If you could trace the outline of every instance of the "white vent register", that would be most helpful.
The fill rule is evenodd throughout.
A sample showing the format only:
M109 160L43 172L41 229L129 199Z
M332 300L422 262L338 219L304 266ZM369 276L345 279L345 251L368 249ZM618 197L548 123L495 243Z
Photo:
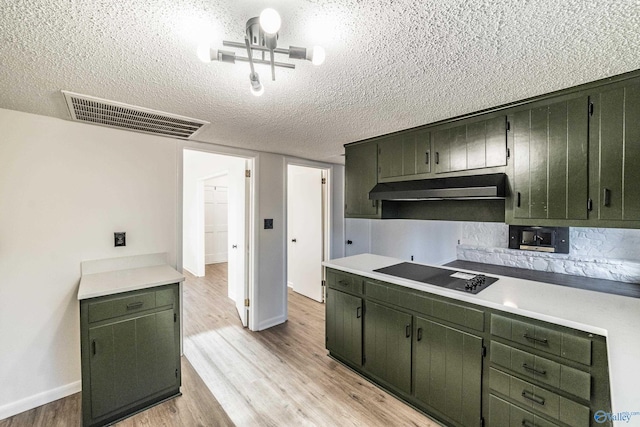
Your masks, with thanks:
M62 90L71 116L71 120L133 131L184 139L190 138L209 122L145 108L75 93Z

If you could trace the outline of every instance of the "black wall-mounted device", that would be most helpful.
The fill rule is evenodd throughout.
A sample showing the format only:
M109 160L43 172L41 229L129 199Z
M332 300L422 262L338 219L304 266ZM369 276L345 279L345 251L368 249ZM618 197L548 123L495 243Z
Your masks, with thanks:
M569 235L569 227L548 227L526 226L519 226L509 225L509 248L514 249L528 250L541 252L558 253L568 254L570 246Z

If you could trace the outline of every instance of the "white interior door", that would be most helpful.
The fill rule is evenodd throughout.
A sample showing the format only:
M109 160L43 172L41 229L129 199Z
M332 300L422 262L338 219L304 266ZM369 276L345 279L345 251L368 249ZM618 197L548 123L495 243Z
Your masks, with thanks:
M247 216L250 211L247 204L249 193L247 189L247 182L251 179L245 176L245 161L241 160L230 165L228 185L228 224L229 236L228 245L229 249L228 264L228 296L235 301L236 307L243 326L247 327L248 317L248 309L245 305L245 301L248 297L247 284L247 253L248 249L247 240Z
M288 165L288 172L287 220L288 234L288 284L294 291L317 301L323 302L322 283L323 238L323 207L322 170L313 168Z
M228 261L228 194L227 187L219 185L221 179L226 177L215 178L205 181L204 186L204 200L205 206L204 223L205 241L205 264L222 263Z

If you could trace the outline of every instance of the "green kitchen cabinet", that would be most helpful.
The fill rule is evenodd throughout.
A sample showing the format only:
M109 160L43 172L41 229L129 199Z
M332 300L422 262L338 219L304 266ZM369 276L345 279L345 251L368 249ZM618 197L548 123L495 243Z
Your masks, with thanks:
M503 115L479 121L477 119L452 127L437 130L433 132L433 140L435 159L435 173L441 173L461 171L502 166L506 166L507 155L506 119Z
M413 377L415 398L460 424L466 426L479 425L481 419L483 346L483 339L461 331L420 317L415 317L415 325L413 357Z
M81 341L83 426L101 426L135 413L165 399L178 395L180 386L179 303L178 285L174 284L120 294L81 300Z
M379 202L374 200L369 200L369 192L377 183L378 171L377 162L378 148L375 142L345 146L345 217L350 218L379 218L380 214L379 206Z
M513 218L573 220L586 220L588 213L587 195L588 185L588 97L578 96L563 101L515 112L508 117L513 149L513 172L512 176L513 192Z
M422 130L395 135L378 140L378 182L392 181L395 178L401 177L405 179L413 179L421 177L431 172L431 145L430 132Z
M364 325L364 351L365 359L364 368L367 372L403 392L409 394L411 390L411 359L412 315L371 301L367 301Z
M339 291L329 288L327 292L325 308L326 310L326 348L333 354L356 366L362 366L362 349L363 345L362 334L362 328L363 302L361 298Z
M590 94L589 143L590 147L590 197L594 217L605 225L607 221L640 221L640 170L638 166L640 157L640 79L636 78L605 86Z

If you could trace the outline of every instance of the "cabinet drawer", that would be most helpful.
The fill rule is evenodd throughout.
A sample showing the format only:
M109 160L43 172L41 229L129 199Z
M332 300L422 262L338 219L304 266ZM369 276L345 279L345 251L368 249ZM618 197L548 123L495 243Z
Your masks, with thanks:
M90 323L121 316L128 314L155 308L156 306L156 291L143 292L132 295L89 303L88 308L88 315ZM163 294L165 300L167 295ZM173 291L169 288L169 292Z
M492 315L491 322L491 334L530 347L577 362L587 365L591 365L592 342L588 339L579 337L566 333L536 325L524 321L512 319L497 315Z
M520 406L526 409L539 412L568 425L575 427L589 426L590 418L590 409L573 401L558 395L550 391L514 377L496 369L490 367L490 386L491 390L513 400Z
M562 390L575 396L589 401L591 397L591 374L561 364L496 342L492 342L490 348L490 361L494 364L515 372L524 377L534 379L543 383Z
M368 297L373 298L385 303L392 304L426 315L450 322L457 325L464 326L477 331L484 331L484 311L452 303L435 298L430 298L423 292L401 288L401 287L372 280L367 280L365 283L365 293Z
M523 409L493 395L490 395L490 402L489 425L491 427L551 427L558 427L557 425L546 420Z
M347 292L359 294L362 294L362 278L358 276L352 275L348 273L345 273L334 270L327 270L327 283L328 287Z

